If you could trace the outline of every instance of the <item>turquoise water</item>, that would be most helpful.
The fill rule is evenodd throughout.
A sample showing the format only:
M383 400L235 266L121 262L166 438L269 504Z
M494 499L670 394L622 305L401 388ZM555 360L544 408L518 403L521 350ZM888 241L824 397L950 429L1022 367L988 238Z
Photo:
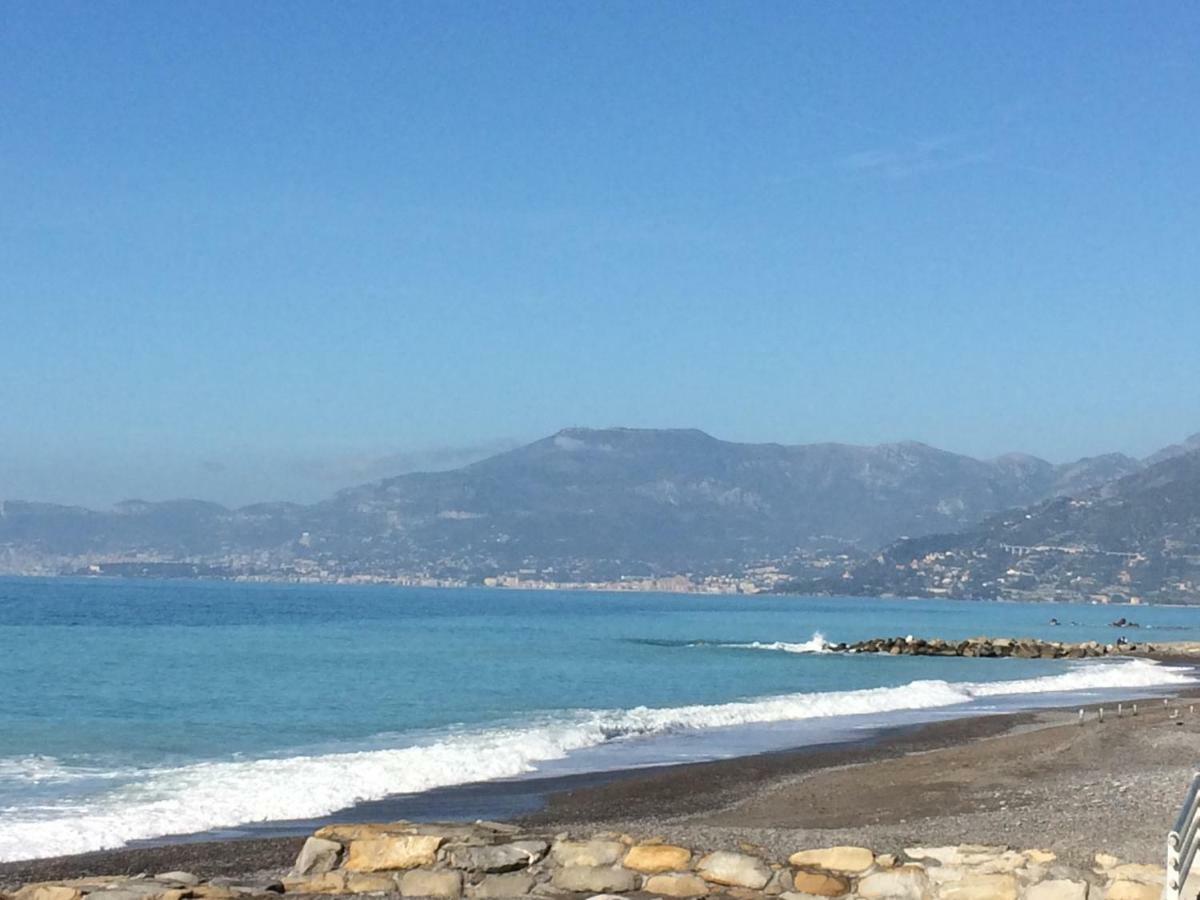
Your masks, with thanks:
M1200 611L1187 609L834 599L254 585L215 583L2 579L0 591L0 859L86 850L174 833L324 815L366 800L489 779L731 755L917 713L960 714L1043 704L1050 699L1148 695L1178 685L1185 673L1145 663L902 658L822 654L814 632L836 642L903 633L956 638L984 634L1112 641L1121 633L1137 639L1200 640ZM1137 620L1142 629L1119 631L1106 624L1120 614Z

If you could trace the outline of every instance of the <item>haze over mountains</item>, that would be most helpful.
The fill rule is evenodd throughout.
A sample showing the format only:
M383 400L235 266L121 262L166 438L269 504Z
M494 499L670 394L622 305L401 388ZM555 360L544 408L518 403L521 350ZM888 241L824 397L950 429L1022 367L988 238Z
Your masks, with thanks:
M356 487L313 505L269 503L232 510L193 499L160 503L126 502L107 512L8 500L0 510L0 567L17 572L77 571L93 564L112 572L122 563L191 565L184 571L256 577L407 577L468 581L520 571L548 582L604 581L625 576L732 575L764 566L797 576L799 587L832 592L966 594L1004 588L978 564L969 577L894 576L908 551L970 553L995 544L1031 545L1067 540L1129 553L1152 539L1161 547L1196 541L1195 517L1200 509L1200 435L1141 461L1116 453L1058 465L1017 453L985 461L911 442L873 446L726 443L698 430L570 429L450 472L408 474ZM814 564L840 571L837 579L811 577ZM1171 500L1172 519L1154 515L1157 500ZM1033 510L1014 519L996 515L1026 505ZM887 545L882 556L858 562L859 557Z
M1154 600L1160 602L1200 603L1200 435L1155 454L1141 471L1069 496L1054 497L1027 508L1007 511L961 532L898 540L867 560L852 565L836 576L804 580L795 587L820 592L1032 599Z
M1059 498L1089 496L1099 487L1125 497L1124 478L1162 479L1157 466L1199 456L1200 435L1142 461L1114 453L1058 466L1029 455L1012 454L984 461L911 442L875 446L747 444L720 441L698 430L566 429L542 440L451 471L402 475L351 488L315 505L272 503L230 509L202 501L126 502L107 512L8 500L0 511L0 567L9 572L62 572L98 565L111 572L115 563L186 563L199 573L267 577L480 579L519 571L552 582L607 580L623 577L734 574L763 565L804 577L817 559L826 567L844 555L846 564L898 539L998 528L996 514L1033 504L1036 514L1010 542L1036 541L1037 524L1074 506ZM898 588L866 564L840 581L848 587L891 591ZM1102 543L1116 534L1095 523L1068 531ZM1094 520L1114 515L1110 507L1095 507ZM832 589L838 585L810 580L812 588Z

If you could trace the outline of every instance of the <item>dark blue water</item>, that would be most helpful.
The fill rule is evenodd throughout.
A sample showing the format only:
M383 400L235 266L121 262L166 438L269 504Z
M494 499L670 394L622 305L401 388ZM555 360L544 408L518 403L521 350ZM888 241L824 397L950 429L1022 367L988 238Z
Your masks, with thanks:
M958 638L981 634L1115 641L1118 634L1162 640L1200 639L1200 612L1186 609L829 599L260 585L172 582L0 579L0 859L91 849L159 835L260 821L318 816L361 801L493 778L752 752L782 728L923 710L973 711L1000 703L1034 705L1047 695L1152 691L1179 681L1181 673L1144 663L901 658L820 654L814 632L836 642L903 633ZM1140 630L1117 631L1107 624L1121 613L1143 624Z

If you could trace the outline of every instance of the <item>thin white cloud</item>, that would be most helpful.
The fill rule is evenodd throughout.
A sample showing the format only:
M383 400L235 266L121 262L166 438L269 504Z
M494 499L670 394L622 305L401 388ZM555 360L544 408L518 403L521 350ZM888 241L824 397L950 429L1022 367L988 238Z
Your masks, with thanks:
M899 179L992 162L992 151L969 146L961 137L950 135L901 142L892 146L871 148L850 154L839 160L839 167L863 175Z

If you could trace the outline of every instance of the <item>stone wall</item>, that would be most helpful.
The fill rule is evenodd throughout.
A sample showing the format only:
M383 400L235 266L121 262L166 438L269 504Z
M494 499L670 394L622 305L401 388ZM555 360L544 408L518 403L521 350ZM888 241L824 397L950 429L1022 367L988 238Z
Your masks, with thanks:
M514 826L482 822L471 825L422 825L401 823L336 825L319 829L305 844L291 872L279 881L218 879L205 883L184 872L127 878L98 878L24 886L10 900L233 900L255 896L386 895L442 899L641 894L664 898L716 897L737 900L817 900L821 898L926 900L1159 900L1165 871L1159 867L1125 863L1101 852L1092 865L1084 870L1063 864L1051 851L982 846L910 847L895 853L878 853L863 847L800 848L785 860L774 859L752 846L706 851L611 832L585 836L529 834ZM1185 896L1196 897L1200 884L1188 884Z

